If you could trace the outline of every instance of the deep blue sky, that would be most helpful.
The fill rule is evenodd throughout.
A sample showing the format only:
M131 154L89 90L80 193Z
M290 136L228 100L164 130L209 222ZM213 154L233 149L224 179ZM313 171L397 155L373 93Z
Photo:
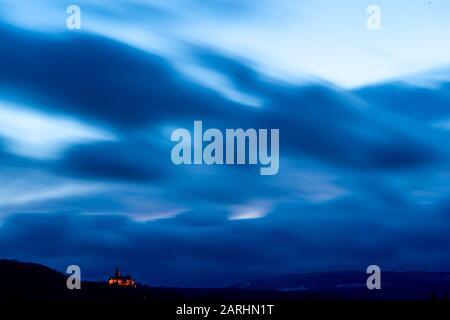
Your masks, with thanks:
M67 1L0 1L0 257L40 262L63 271L68 264L80 264L84 276L90 279L106 279L117 264L141 282L153 285L220 286L255 278L287 273L348 269L364 270L368 265L377 264L384 270L449 270L450 212L450 90L449 9L448 1L398 1L395 6L380 0L384 21L380 32L366 29L366 5L352 0L337 8L328 7L320 0L308 6L287 0L285 6L269 1L216 1L212 4L197 0L157 1L79 1L82 12L82 31L65 30ZM175 127L191 127L194 120L202 120L205 127L230 128L280 128L280 174L260 177L259 168L248 166L173 166L170 157L170 134ZM408 24L403 9L416 18L417 24ZM304 26L296 42L294 22ZM307 38L300 36L305 33L317 35ZM340 12L346 23L339 23Z

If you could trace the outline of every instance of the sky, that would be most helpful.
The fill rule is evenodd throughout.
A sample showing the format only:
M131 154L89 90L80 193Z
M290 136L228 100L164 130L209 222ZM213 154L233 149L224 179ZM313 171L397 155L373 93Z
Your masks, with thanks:
M0 1L0 257L39 262L62 271L70 264L78 264L87 280L108 279L117 264L139 282L157 286L211 287L232 285L241 281L283 274L346 269L363 270L375 263L383 270L448 271L450 260L448 253L450 218L449 186L450 88L450 1L421 1L307 1L184 0L162 1ZM176 128L192 128L195 119L210 128L280 128L280 170L275 176L261 176L255 166L174 165L171 160L171 132ZM66 8L74 3L81 8L81 30L68 30ZM381 30L368 30L366 7L375 4L381 8Z

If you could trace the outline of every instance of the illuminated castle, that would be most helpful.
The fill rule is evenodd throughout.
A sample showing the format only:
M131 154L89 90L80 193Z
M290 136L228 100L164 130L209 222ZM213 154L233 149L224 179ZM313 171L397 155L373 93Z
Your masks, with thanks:
M136 287L136 283L133 278L129 275L126 276L122 276L117 266L116 268L114 277L109 278L108 283L108 285L112 286L131 287Z

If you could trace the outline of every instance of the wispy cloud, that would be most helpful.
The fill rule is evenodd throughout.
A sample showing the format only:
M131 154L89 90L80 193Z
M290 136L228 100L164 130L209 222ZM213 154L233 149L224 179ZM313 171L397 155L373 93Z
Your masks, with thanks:
M323 0L307 3L291 0L282 2L265 0L256 2L221 0L206 4L196 0L165 1L161 0L137 1L114 0L110 1L77 1L83 11L83 30L112 38L143 49L173 57L180 56L179 47L186 44L210 47L235 55L244 56L255 64L261 73L269 74L283 80L298 81L305 75L318 77L348 87L360 86L450 63L450 45L445 40L450 31L450 23L444 12L450 11L450 4L444 0L436 0L431 3L424 1L381 1L377 4L382 8L383 28L375 33L366 29L367 6L356 0L349 0L342 3L333 3ZM60 3L42 0L31 3L2 0L3 17L19 25L36 30L64 32L65 22L65 7Z
M101 141L111 141L115 140L114 135L104 130L96 128L66 117L52 115L25 107L0 101L0 137L4 138L9 150L19 155L37 158L51 158L56 157L67 147L74 144Z

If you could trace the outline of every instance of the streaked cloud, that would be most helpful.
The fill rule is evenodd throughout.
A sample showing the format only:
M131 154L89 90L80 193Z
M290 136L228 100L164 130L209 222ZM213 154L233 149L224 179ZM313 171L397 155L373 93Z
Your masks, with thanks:
M450 11L450 4L444 0L436 0L431 3L424 1L380 1L376 4L382 9L383 28L375 33L366 29L367 5L355 0L333 3L323 0L306 3L292 0L284 1L265 0L256 2L221 0L206 4L195 0L183 0L167 2L162 0L132 1L115 0L106 2L100 1L78 1L78 5L83 8L83 30L112 38L154 52L159 52L167 57L181 57L178 50L181 43L209 47L238 56L243 56L254 63L262 73L293 82L298 82L305 76L318 77L346 87L356 87L422 71L450 63L450 47L446 38L450 31L450 21L445 13ZM43 0L26 3L2 0L3 17L19 25L36 30L51 32L61 32L65 25L65 7L60 3Z
M240 220L257 219L262 218L269 214L272 209L272 205L264 202L257 202L246 204L231 207L231 213L229 216L229 220Z
M0 135L6 142L8 149L12 152L18 155L37 158L55 158L67 147L74 144L98 141L110 141L115 140L114 135L104 130L93 127L72 119L65 117L48 114L33 109L4 102L0 102Z

